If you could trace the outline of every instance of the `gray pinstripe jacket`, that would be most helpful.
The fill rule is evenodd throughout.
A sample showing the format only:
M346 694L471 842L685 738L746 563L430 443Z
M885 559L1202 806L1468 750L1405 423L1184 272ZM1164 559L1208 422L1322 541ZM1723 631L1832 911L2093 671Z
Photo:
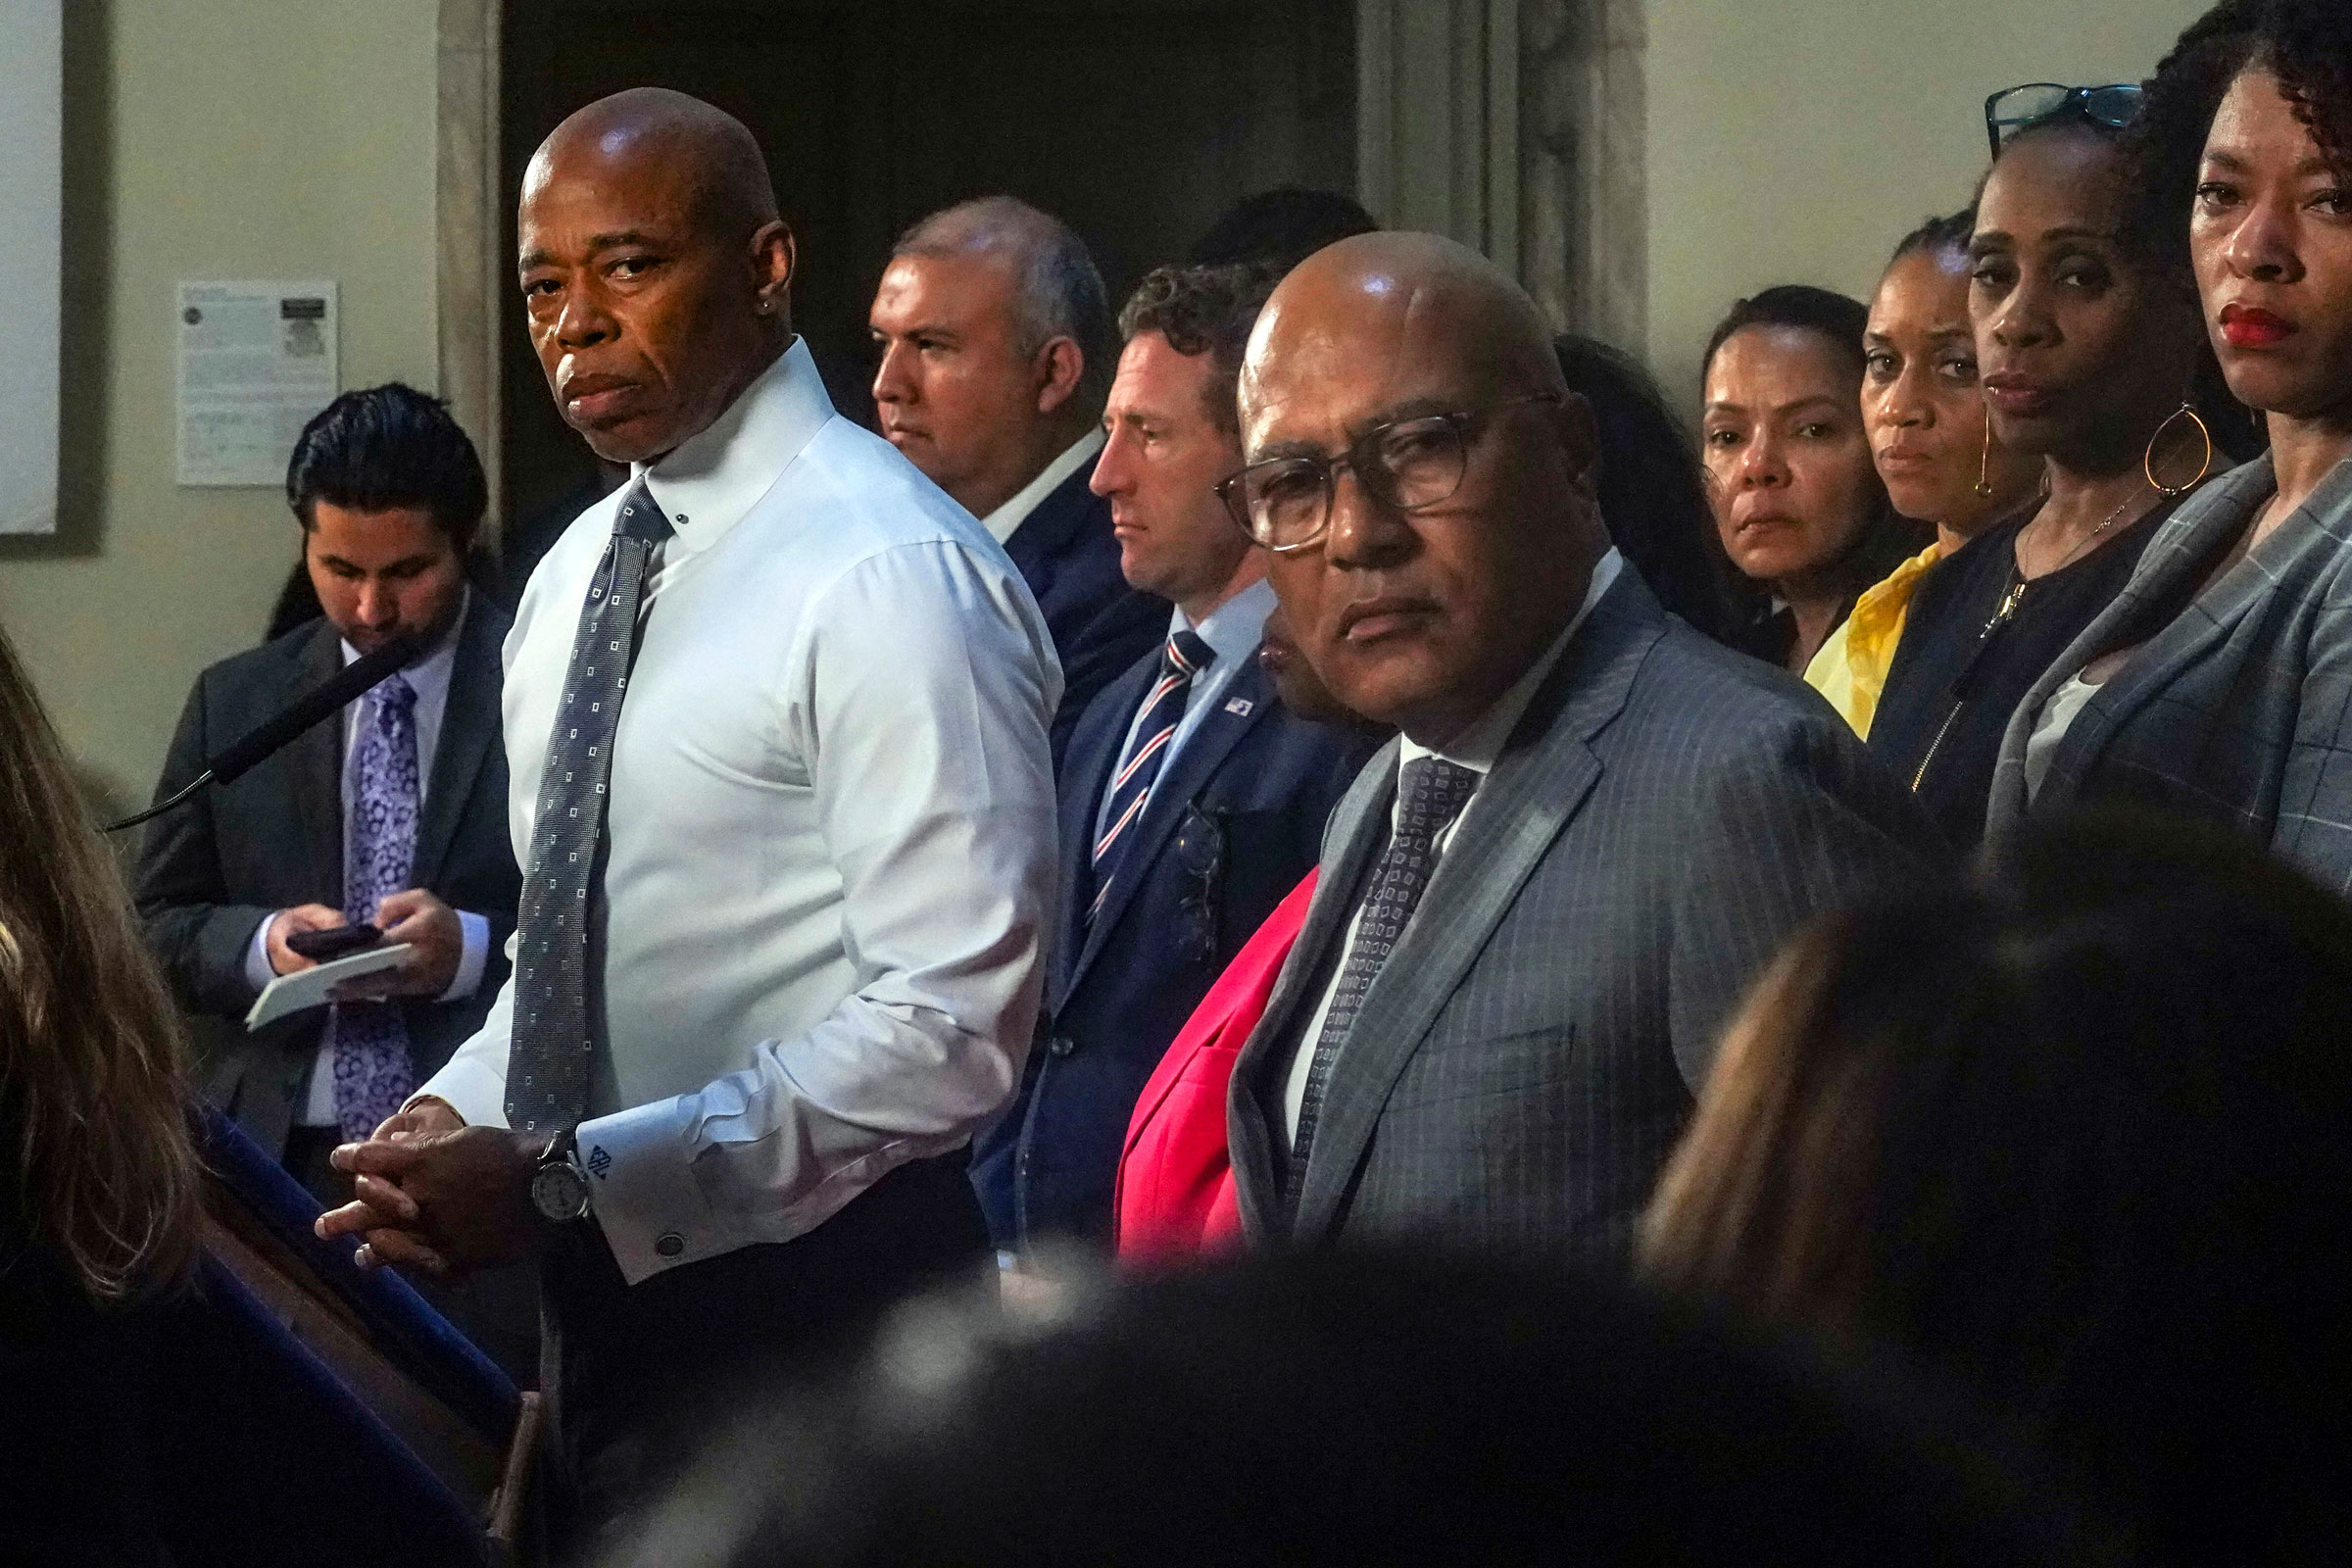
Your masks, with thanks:
M1630 567L1599 602L1537 695L1447 849L1415 914L1372 987L1329 1082L1294 1230L1282 1212L1284 1078L1301 1031L1333 970L1362 888L1385 844L1398 761L1395 743L1374 758L1335 812L1326 834L1321 880L1301 933L1233 1077L1228 1126L1244 1222L1258 1242L1416 1238L1454 1246L1611 1256L1621 1253L1710 1060L1717 1032L1734 1003L1795 924L1886 874L1917 867L1935 834L1912 801L1818 697L1787 674L1719 647L1666 614Z
M2129 585L2034 686L2008 724L1989 804L1986 848L1997 851L2028 815L2049 815L2087 799L2130 799L2233 826L2293 861L2338 892L2352 893L2352 459L2338 464L2302 506L2179 613L2165 621L2164 609L2187 599L2201 570L2277 490L2268 454L2216 480L2180 510L2149 546ZM2102 652L2137 642L2138 652L2083 705L2052 756L2042 788L2028 806L2025 747L2048 695Z

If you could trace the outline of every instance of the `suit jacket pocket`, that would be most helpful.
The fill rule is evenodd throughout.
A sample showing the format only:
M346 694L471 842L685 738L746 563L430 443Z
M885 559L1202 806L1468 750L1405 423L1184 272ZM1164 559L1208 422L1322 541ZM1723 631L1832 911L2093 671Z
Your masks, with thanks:
M1387 1100L1386 1115L1493 1096L1526 1095L1565 1078L1575 1070L1576 1032L1572 1024L1545 1025L1492 1038L1427 1042L1409 1060Z

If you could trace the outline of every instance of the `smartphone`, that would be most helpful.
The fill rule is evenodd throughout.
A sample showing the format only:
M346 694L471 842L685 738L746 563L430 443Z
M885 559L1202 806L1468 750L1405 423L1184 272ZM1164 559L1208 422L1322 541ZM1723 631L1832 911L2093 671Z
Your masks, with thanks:
M382 933L374 924L361 923L342 927L292 932L285 939L285 945L292 952L315 962L323 963L374 946L382 940Z

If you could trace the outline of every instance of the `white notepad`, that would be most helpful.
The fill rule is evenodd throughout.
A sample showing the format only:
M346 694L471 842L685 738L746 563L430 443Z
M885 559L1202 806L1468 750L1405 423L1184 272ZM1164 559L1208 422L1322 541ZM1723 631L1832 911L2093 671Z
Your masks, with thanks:
M247 1031L255 1031L281 1017L329 1003L328 991L339 983L399 966L414 945L404 943L373 948L305 969L277 976L261 993L246 1016Z

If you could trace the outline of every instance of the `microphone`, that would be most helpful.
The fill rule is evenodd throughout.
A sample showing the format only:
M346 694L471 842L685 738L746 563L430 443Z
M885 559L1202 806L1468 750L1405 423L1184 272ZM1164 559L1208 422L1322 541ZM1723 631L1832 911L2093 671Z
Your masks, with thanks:
M109 834L141 824L179 806L209 785L229 783L412 662L422 649L417 638L397 639L357 660L302 695L284 709L209 758L200 775L171 798L103 828Z

